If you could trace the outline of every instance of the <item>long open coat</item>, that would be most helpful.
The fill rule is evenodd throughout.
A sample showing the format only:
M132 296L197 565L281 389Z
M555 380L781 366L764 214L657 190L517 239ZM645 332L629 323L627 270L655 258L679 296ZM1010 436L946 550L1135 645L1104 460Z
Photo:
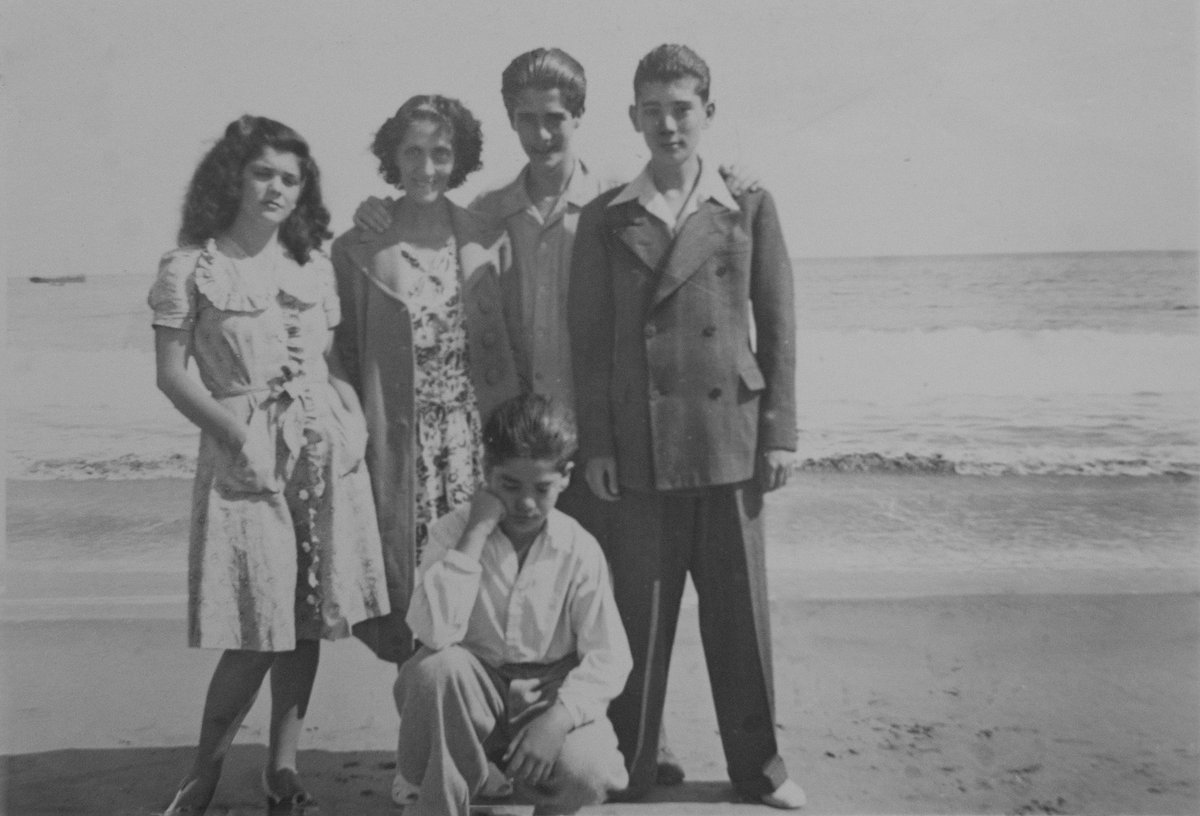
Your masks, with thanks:
M353 228L333 242L332 253L343 317L335 333L335 352L362 402L369 433L367 456L382 542L391 614L359 623L353 630L380 658L399 663L411 654L412 636L404 622L411 596L415 569L415 476L416 434L412 319L399 294L400 271L405 263L400 257L395 227L380 233ZM506 234L479 216L448 202L456 241L465 313L470 372L481 416L485 418L492 408L519 392L518 376L501 302L500 276L507 273L512 258Z

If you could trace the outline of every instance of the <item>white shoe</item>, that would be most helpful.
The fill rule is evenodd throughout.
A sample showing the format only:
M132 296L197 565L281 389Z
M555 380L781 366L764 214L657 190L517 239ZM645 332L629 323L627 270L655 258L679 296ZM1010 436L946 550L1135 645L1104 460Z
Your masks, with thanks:
M773 792L762 796L761 801L765 804L778 809L796 810L802 808L806 803L806 796L802 788L792 780L788 779Z
M496 764L489 762L488 769L488 775L478 795L482 799L496 799L510 797L513 793L513 787L511 782Z
M403 807L415 803L419 797L420 787L409 782L398 772L397 772L393 780L391 788L391 798L394 804Z

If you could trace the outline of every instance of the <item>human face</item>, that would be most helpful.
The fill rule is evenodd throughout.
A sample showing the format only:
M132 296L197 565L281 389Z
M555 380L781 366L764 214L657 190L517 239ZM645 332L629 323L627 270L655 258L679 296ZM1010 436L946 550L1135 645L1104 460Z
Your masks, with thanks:
M548 89L524 88L516 97L510 121L531 164L548 168L554 168L564 166L573 161L573 138L581 118L574 115L564 106L562 91L557 88Z
M645 82L638 88L635 104L630 107L629 114L634 127L642 135L651 153L651 162L664 165L683 165L695 156L703 131L708 128L715 111L714 103L703 100L696 90L699 80L693 77L685 77L667 82Z
M570 462L561 471L553 460L522 458L511 458L490 467L487 473L487 486L503 503L505 512L499 526L511 541L526 543L540 533L559 495L569 482Z
M282 223L293 213L303 188L303 181L299 158L294 153L277 151L267 146L259 157L247 163L242 172L242 194L239 209L239 218L273 223L276 227Z
M452 141L446 128L437 123L425 120L415 120L409 125L404 137L395 150L394 161L400 175L400 185L405 192L405 197L412 203L424 205L435 203L447 190L455 159Z

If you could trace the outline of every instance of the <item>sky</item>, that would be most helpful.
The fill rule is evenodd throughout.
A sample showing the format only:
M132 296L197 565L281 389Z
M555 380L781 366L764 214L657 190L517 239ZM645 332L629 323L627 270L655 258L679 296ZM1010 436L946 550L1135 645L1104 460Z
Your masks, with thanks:
M703 156L749 168L775 196L792 256L851 256L1196 248L1198 223L1196 5L1158 0L830 0L807 2L685 0L385 2L105 0L0 1L0 144L4 145L0 209L5 275L153 272L158 256L173 245L184 188L197 162L229 121L246 112L269 116L295 127L312 144L336 232L349 227L355 205L367 195L388 195L368 148L373 132L409 95L433 92L459 97L484 122L484 168L452 195L460 203L513 177L524 161L499 97L500 73L512 57L535 46L561 46L584 64L590 82L579 151L592 166L620 177L633 177L648 156L626 115L637 58L661 42L686 42L710 62L717 114L702 147Z

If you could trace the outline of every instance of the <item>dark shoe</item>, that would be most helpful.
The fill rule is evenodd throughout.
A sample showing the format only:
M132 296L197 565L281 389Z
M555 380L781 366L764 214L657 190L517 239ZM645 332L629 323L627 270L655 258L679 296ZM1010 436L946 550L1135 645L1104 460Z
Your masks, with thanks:
M668 745L660 741L656 763L656 784L660 786L678 786L685 780L685 774L683 768Z
M304 788L295 769L283 768L275 770L264 769L262 779L263 789L267 797L268 811L269 816L315 816L316 801Z

